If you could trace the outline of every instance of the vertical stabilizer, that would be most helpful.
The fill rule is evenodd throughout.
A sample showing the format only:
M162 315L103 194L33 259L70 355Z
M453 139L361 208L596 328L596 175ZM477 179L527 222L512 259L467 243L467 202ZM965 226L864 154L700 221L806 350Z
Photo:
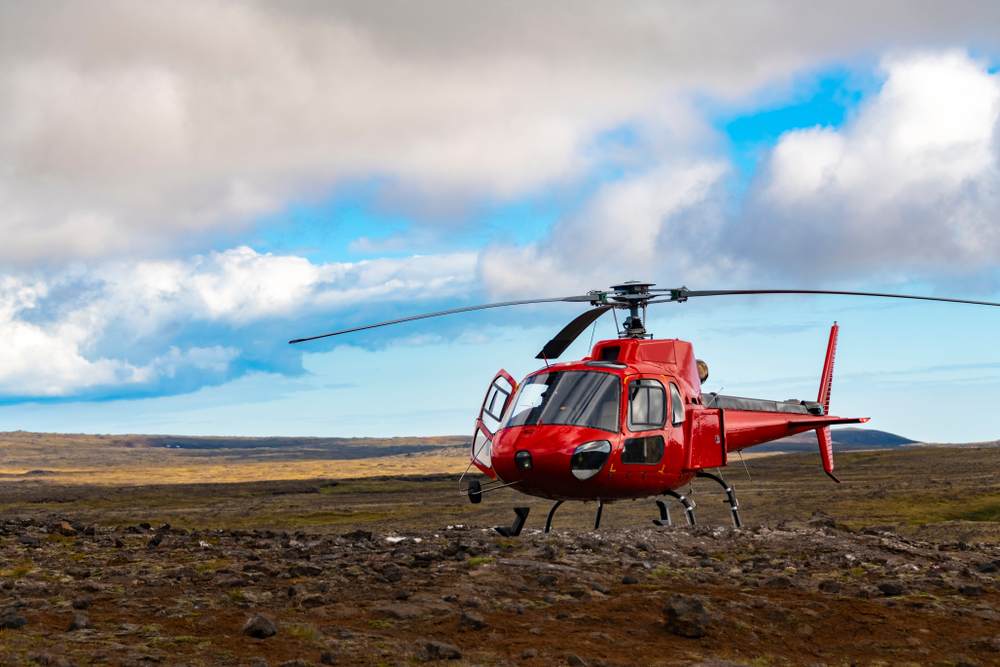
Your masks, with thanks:
M839 328L835 321L831 329L827 352L823 369L817 401L823 406L824 414L828 416L836 350ZM829 425L816 429L819 446L825 472L836 482L841 483L833 474L834 469L831 431Z

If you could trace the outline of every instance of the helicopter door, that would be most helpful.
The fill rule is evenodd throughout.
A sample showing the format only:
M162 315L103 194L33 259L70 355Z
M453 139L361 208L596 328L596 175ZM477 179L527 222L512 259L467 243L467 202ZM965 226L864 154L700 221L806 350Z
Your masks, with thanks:
M727 453L725 437L724 411L720 409L689 410L689 448L685 470L696 470L727 465Z
M509 405L517 384L507 372L501 369L492 381L481 408L472 445L471 456L474 463L484 472L493 476L491 456L492 440L498 428L504 413Z

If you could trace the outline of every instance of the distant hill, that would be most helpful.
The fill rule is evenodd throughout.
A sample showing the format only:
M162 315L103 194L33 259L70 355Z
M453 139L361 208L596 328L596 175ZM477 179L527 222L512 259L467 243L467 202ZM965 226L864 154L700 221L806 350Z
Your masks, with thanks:
M871 429L849 428L841 429L831 429L835 449L841 451L869 449L889 449L919 442L883 431ZM747 451L756 452L782 452L815 451L818 447L817 438L814 431L793 436L754 447Z
M191 457L218 456L267 459L277 456L284 460L298 459L319 460L355 460L440 451L444 449L469 447L470 437L464 436L374 438L299 437L238 437L147 435L132 434L123 435L56 434L17 431L13 432L0 432L0 442L41 447L57 445L74 445L80 448L145 449L178 449L177 455Z

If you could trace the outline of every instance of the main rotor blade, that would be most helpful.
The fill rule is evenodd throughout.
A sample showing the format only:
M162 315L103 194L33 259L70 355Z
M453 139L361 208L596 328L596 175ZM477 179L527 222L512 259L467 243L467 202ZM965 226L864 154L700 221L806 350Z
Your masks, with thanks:
M293 344L343 334L395 324L452 314L509 306L556 302L590 302L601 297L592 295L579 295L566 297L515 301L481 305L423 314L404 318L357 327L319 335L289 341L289 344Z
M958 303L976 305L1000 306L1000 303L935 297L895 294L843 291L809 290L719 290L693 291L683 288L679 290L672 290L677 296L674 300L683 300L688 297L703 296L730 295L786 294L842 295L895 298Z
M577 337L602 315L614 306L602 306L585 312L573 320L545 345L542 351L537 355L535 359L554 359L559 357Z

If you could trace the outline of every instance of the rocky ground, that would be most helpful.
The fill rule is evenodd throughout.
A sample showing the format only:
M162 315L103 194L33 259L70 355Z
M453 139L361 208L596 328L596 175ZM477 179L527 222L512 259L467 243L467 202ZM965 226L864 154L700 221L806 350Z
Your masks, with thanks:
M6 665L110 665L123 667L189 665L525 665L529 667L560 665L1000 665L1000 594L997 589L999 550L995 545L922 542L875 530L858 534L834 528L832 519L818 512L805 528L679 526L624 529L595 533L561 530L547 534L527 530L518 538L503 539L488 529L452 526L435 532L375 534L362 530L336 535L222 529L192 532L163 525L101 527L11 519L0 522L0 661Z

